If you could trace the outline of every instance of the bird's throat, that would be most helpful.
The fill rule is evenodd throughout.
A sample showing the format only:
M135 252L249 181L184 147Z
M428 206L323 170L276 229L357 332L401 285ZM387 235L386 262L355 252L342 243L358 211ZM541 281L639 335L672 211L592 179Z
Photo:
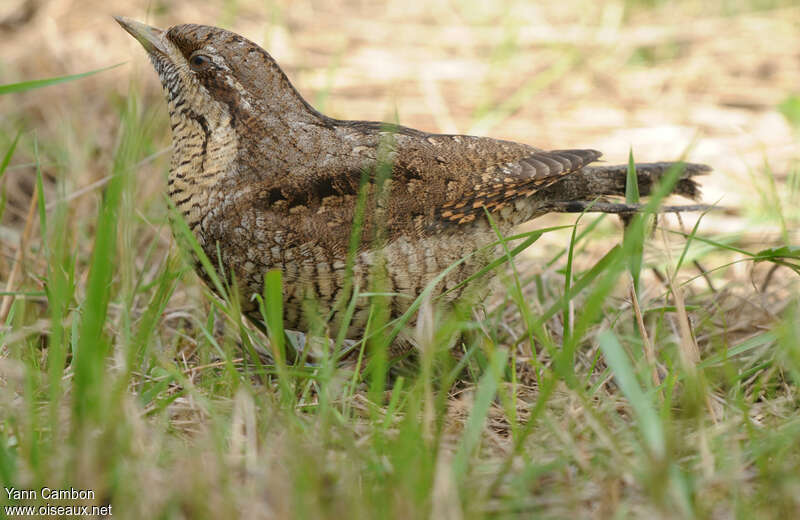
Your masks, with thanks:
M169 179L169 195L176 207L183 215L191 230L196 230L207 210L213 195L226 176L230 174L238 149L238 139L236 131L231 122L231 118L224 107L202 114L191 109L188 102L177 99L168 101L173 140L172 158Z

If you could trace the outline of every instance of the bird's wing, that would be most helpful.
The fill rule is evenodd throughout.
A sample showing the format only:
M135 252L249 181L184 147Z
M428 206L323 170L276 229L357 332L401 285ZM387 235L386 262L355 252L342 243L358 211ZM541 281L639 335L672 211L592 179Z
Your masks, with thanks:
M468 223L486 211L497 211L516 198L526 197L595 161L601 156L600 152L588 149L570 150L536 151L519 159L489 165L480 172L466 177L467 181L472 180L472 185L459 192L456 197L450 197L439 206L436 215L443 220L458 223Z

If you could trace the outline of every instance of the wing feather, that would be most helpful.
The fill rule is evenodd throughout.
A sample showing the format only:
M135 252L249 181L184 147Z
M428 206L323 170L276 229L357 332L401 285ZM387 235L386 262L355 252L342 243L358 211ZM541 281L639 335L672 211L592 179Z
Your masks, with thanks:
M530 196L538 190L549 186L570 173L577 171L600 158L601 153L595 150L585 149L570 150L538 151L519 160L495 165L488 168L482 176L482 181L474 185L472 189L455 200L448 200L441 205L437 213L439 217L447 221L462 223L470 222L485 211L497 211L516 198Z

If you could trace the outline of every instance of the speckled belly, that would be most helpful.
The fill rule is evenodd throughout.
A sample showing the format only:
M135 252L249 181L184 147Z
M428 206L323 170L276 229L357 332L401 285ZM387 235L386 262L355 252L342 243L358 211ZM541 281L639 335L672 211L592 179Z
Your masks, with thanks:
M469 228L431 238L412 241L402 236L379 250L370 250L359 253L353 262L352 277L349 284L345 258L334 257L322 247L312 244L283 248L271 237L250 236L245 230L233 231L238 236L219 242L223 265L235 276L241 290L242 309L258 321L258 311L251 295L262 293L264 274L271 269L281 269L283 281L284 324L287 329L305 331L313 323L329 323L333 334L341 327L345 311L354 291L361 292L397 293L390 299L391 317L396 318L404 314L429 283L452 265L432 291L431 298L435 299L450 290L440 301L449 302L468 293L474 299L478 287L487 285L485 279L459 287L462 282L486 265L496 252L492 250L475 251L496 240L494 233L484 224L479 222ZM347 337L358 338L366 325L370 310L370 296L356 297L354 313L348 325ZM207 254L216 256L216 249L205 239Z

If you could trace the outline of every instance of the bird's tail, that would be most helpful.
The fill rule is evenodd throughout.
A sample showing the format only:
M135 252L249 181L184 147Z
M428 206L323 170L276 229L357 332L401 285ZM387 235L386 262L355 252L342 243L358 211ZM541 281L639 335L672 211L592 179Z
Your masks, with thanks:
M657 162L653 163L635 163L640 195L646 196L650 194L654 186L673 168L678 168L682 170L680 178L673 189L672 193L696 200L700 198L701 192L698 184L694 177L708 173L712 170L708 165L693 163ZM624 196L627 176L628 165L603 165L584 168L584 174L593 179L594 186L598 191L597 195L615 195Z
M642 205L610 202L604 197L625 196L628 165L602 165L600 166L588 166L579 171L566 176L558 182L534 194L533 198L539 198L540 209L549 212L582 212L587 211L626 214L635 213L641 209ZM640 196L649 196L658 183L673 167L682 168L680 176L672 191L673 194L696 200L700 199L701 191L695 177L711 172L711 168L707 165L691 163L657 162L635 164ZM710 207L702 204L677 206L663 206L658 210L662 212L702 211Z

